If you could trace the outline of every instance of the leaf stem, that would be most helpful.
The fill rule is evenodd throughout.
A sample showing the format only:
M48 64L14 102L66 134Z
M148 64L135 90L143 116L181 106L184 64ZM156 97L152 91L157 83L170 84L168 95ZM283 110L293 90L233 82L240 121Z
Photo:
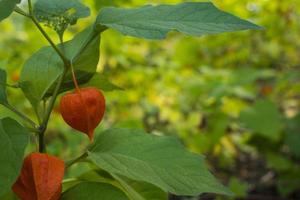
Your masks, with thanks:
M21 112L19 111L8 103L7 103L5 104L4 105L4 106L16 114L26 122L32 126L32 128L37 129L37 126L35 122Z
M46 153L45 139L44 138L45 136L44 131L43 133L39 133L38 140L39 138L39 152L42 153Z
M50 37L42 27L39 23L35 16L34 17L33 10L31 0L28 0L28 3L29 13L27 13L20 8L16 6L14 10L15 12L31 19L36 26L43 35L45 38L57 53L60 57L64 63L64 64L68 63L68 60L58 47L56 46Z
M31 19L36 26L45 38L60 57L64 64L64 70L62 74L58 80L57 84L51 98L42 121L38 129L39 135L39 151L42 152L46 152L46 147L44 138L50 117L62 84L73 61L76 61L78 57L87 47L94 39L96 37L103 31L106 29L102 29L98 31L94 30L90 36L85 42L77 53L73 58L74 59L70 60L66 57L64 53L63 38L64 37L60 36L60 40L62 44L62 50L57 47L49 36L39 23L35 16L34 17L33 10L31 0L28 0L29 15L25 12L18 8L15 9L16 12ZM84 154L78 158L71 161L69 165L67 166L70 166L76 162L86 157L88 153Z
M32 21L36 26L55 51L60 57L64 64L64 70L58 81L52 96L48 107L46 110L45 115L42 121L38 130L39 134L39 151L42 152L46 152L45 139L44 141L45 132L47 128L48 122L54 106L57 97L59 93L60 88L66 75L70 65L70 61L69 60L64 54L55 44L50 37L39 23L33 13L33 9L31 0L28 0L28 6L29 14L28 14L19 8L15 8L15 11L18 13L31 19Z
M37 27L43 35L53 48L60 57L64 63L65 64L69 62L68 60L61 51L54 43L51 38L50 38L46 32L41 26L37 20L32 14L30 17L33 22Z
M77 81L76 76L73 65L71 62L71 66L70 69L71 67L71 72L73 81L76 91L80 93L80 89Z
M0 85L2 85L8 87L16 89L21 87L17 84L13 85L5 83L0 83Z
M40 31L45 38L50 44L60 57L64 63L64 64L68 63L68 60L58 47L57 47L49 36L39 23L35 16L34 17L33 10L31 0L28 0L29 15L25 15L23 16L29 17ZM24 13L20 13L20 14L24 14L25 12Z
M23 10L17 6L15 6L14 11L17 12L17 13L22 15L26 17L30 17L30 15Z
M81 161L81 160L85 159L88 155L88 154L86 151L85 153L78 157L74 159L67 161L65 165L66 167L66 169L70 167L74 164Z
M32 8L32 4L31 0L28 0L29 15L30 14L31 16L33 12Z
M43 120L41 124L40 125L39 143L40 148L40 152L44 152L45 151L44 138L45 132L47 128L49 119L52 112L53 108L55 104L56 99L59 93L60 88L67 73L68 69L68 67L65 67L65 68L62 75L60 77L58 81L53 94L51 98L47 109Z

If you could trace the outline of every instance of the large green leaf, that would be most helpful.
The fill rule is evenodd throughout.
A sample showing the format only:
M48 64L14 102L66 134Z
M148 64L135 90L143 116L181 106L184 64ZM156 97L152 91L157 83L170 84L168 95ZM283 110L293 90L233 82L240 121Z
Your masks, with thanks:
M106 91L121 90L123 89L108 80L108 78L104 75L99 73L95 73L94 75L89 82L82 86L89 87L95 87L101 90Z
M0 0L0 21L1 21L9 16L13 11L16 5L16 4L20 3L21 0Z
M229 194L228 190L220 184L218 182L205 167L203 158L198 155L186 151L179 141L173 138L162 136L156 136L147 134L141 130L123 129L111 129L104 132L97 137L94 144L88 151L89 159L95 163L99 167L107 171L112 174L121 175L134 180L148 182L161 188L165 191L180 195L197 195L206 192L212 192L224 194Z
M135 181L121 176L116 175L112 175L119 181L119 183L126 192L130 199L133 200L167 200L168 198L168 194L157 187L151 184L144 182Z
M3 200L19 200L13 192L14 191L10 191L10 192L2 196L0 196L0 199Z
M247 128L251 129L258 134L275 140L279 138L281 130L282 130L283 126L282 121L282 117L277 107L273 102L266 100L259 100L250 108L242 112L240 117L241 121Z
M119 189L109 184L96 182L81 182L68 190L62 195L61 200L85 200L83 199L90 200L129 200L127 196Z
M67 44L65 49L67 56L73 63L76 76L77 80L80 85L88 82L93 77L96 72L100 56L100 43L101 37L98 32L94 32L93 28L89 27L82 32L77 35L72 41ZM74 88L74 85L71 72L69 71L67 74L66 78L62 85L60 92L63 92ZM52 86L47 92L47 96L53 93L54 87ZM82 46L86 46L82 52L79 52Z
M151 199L160 200L167 200L167 193L163 191L157 187L153 185L148 183L131 180L121 176L118 176L114 174L113 177L108 173L100 169L96 170L92 170L83 174L79 177L64 181L63 186L63 191L65 191L78 184L82 182L97 182L110 184L124 191L131 200L147 200Z
M10 191L12 185L15 181L19 174L20 169L22 165L23 159L24 150L28 143L29 139L29 135L27 130L14 120L10 118L5 118L0 120L0 146L3 148L0 152L0 164L1 162L0 169L0 196L4 195Z
M89 16L90 14L89 8L80 3L78 0L50 0L52 1L46 0L39 0L35 3L34 8L34 14L40 22L44 22L47 26L49 26L59 33L59 34L63 34L63 33L69 25L72 25L77 24L76 23L79 18L83 18Z
M145 7L131 9L117 8L110 7L101 9L96 21L96 25L103 25L117 30L126 35L150 39L162 39L166 37L167 33L173 30L176 30L183 33L194 36L199 36L208 34L212 34L250 29L260 29L260 27L247 21L241 19L218 9L211 3L203 2L189 2L176 5L143 6Z
M8 104L6 92L6 83L7 75L5 71L1 69L0 70L0 104Z
M291 153L295 156L300 157L300 147L299 149L300 143L300 113L293 118L286 120L285 130L284 128L285 136L284 141L285 143L288 147Z
M52 49L51 47L44 47L30 57L25 63L20 76L20 86L23 91L28 99L35 108L42 99L46 92L61 74L63 69L62 67L63 63L58 56Z
M54 89L57 80L63 72L63 63L61 59L51 47L44 47L37 52L25 62L20 78L20 84L23 91L34 107L45 97L51 95ZM74 58L73 63L78 82L81 84L88 82L96 71L97 66L99 59L99 50L100 36L98 35L89 43L83 52L80 52L79 56L76 56L83 45L87 45L86 41L94 34L92 28L87 28L82 32L75 36L73 40L65 43L64 50L68 58L72 60ZM72 80L71 73L69 72L61 88L61 92L74 87Z

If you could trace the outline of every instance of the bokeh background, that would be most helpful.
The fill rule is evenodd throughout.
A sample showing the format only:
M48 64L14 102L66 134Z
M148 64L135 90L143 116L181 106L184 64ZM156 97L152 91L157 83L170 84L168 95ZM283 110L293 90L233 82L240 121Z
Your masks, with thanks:
M96 132L109 127L125 127L142 128L154 134L163 134L178 137L191 151L206 155L208 165L213 173L236 194L236 197L224 197L206 194L196 198L169 197L173 199L230 199L269 200L300 199L300 22L300 1L292 0L214 0L213 2L217 7L265 27L264 31L248 31L201 37L190 37L172 32L165 41L150 41L126 37L112 30L106 31L102 37L99 71L107 76L109 80L124 89L105 93L107 100L107 111L104 120ZM18 15L14 15L0 24L0 67L4 67L9 73L9 84L17 83L22 65L27 58L41 47L47 44L30 21ZM48 152L67 160L72 158L84 151L89 142L87 137L69 128L60 117L58 107L52 115L46 139ZM79 21L77 25L68 30L66 37L70 39L76 33L93 22L96 15L102 6L121 6L130 7L148 4L184 2L179 0L84 0L92 12L91 17ZM30 104L19 89L8 89L10 101L19 109L33 116ZM74 176L82 173L88 168L83 164L72 167L67 176ZM10 116L19 119L0 105L0 117ZM29 152L36 147L34 137L32 137L32 145L28 148ZM57 42L56 34L47 29Z

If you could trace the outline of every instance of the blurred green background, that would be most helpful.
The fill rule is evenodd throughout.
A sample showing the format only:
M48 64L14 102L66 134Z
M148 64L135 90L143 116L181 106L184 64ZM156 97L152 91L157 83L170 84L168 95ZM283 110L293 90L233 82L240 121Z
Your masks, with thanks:
M142 128L154 134L164 134L179 137L191 151L205 155L209 166L216 176L233 191L238 199L300 199L300 26L300 1L290 0L217 0L213 1L217 7L265 27L264 31L249 31L201 37L197 38L171 32L167 40L160 41L148 41L124 36L112 30L106 31L102 37L99 71L107 76L110 81L123 88L123 91L106 92L107 104L107 112L99 130L111 127L134 127ZM13 16L0 24L0 66L9 72L9 83L13 84L17 82L22 65L29 56L47 43L29 20L13 13ZM47 134L47 149L49 153L57 155L66 160L70 159L83 152L89 142L87 137L73 130L64 123L56 107L52 116ZM66 38L70 39L76 33L93 22L98 11L104 6L122 6L129 7L149 4L184 2L180 0L84 0L92 12L92 16L80 21L68 30ZM8 89L9 96L11 103L24 112L33 114L29 103L19 89ZM78 175L87 169L84 165L77 165L72 168L68 176ZM0 105L0 117L10 116L17 118L11 113ZM200 199L235 199L203 194ZM28 148L28 152L35 148L35 139L32 138L32 146ZM53 31L48 30L56 42L58 39Z

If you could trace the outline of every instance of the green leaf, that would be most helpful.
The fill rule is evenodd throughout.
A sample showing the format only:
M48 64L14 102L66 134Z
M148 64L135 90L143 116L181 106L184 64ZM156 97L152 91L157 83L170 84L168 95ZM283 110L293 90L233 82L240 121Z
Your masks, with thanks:
M150 183L159 187L166 191L180 195L197 195L206 192L213 192L223 194L229 194L228 190L217 181L206 168L204 162L203 158L198 155L186 151L177 139L163 136L156 136L147 134L141 130L127 129L111 129L104 132L97 137L94 144L88 151L89 159L95 163L99 167L107 171L112 174L121 175L134 180Z
M291 153L295 156L300 157L300 147L299 149L300 143L300 112L299 114L292 118L287 120L286 122L286 126L284 131L285 133L284 143L287 145Z
M72 60L77 80L80 85L87 83L93 76L96 72L100 56L100 44L101 36L96 31L95 33L92 27L89 27L83 31L76 36L73 40L65 45L66 54L69 59ZM71 72L69 71L62 85L60 92L64 92L74 88L74 85ZM54 86L52 86L47 92L46 97L52 94L54 90ZM86 46L82 52L79 51L82 46Z
M270 168L274 169L278 172L288 171L292 170L293 166L293 163L289 158L279 154L279 153L268 152L266 155L266 161L268 168Z
M161 200L167 200L167 193L164 192L160 189L148 183L131 180L124 177L118 176L114 174L113 177L108 173L107 172L100 169L96 169L98 170L94 170L87 172L76 178L65 181L64 181L63 185L64 191L82 182L97 182L110 184L124 191L131 200L146 200L150 199Z
M280 135L280 133L283 127L282 121L282 117L277 107L273 102L266 100L259 100L250 108L242 112L241 113L240 119L243 124L248 128L252 129L256 133L274 140L278 139Z
M235 197L243 198L246 197L247 193L249 187L248 184L242 182L238 179L234 177L231 177L229 183L229 187L235 195Z
M68 190L62 195L61 200L85 200L83 199L90 200L100 200L98 199L105 200L129 200L125 194L119 189L109 184L104 183L92 182L82 182L73 187Z
M153 185L148 183L131 180L127 178L115 175L113 175L119 182L120 184L126 192L128 196L129 196L131 200L147 200L151 199L156 200L166 200L169 198L168 197L167 193L163 191L159 188Z
M86 172L82 174L78 177L70 179L71 180L64 181L63 186L63 191L65 191L74 186L82 182L96 182L110 184L121 189L121 187L120 185L110 174L103 170L99 169L93 169L93 170Z
M288 173L277 173L278 175L278 189L281 195L287 198L289 197L292 192L298 190L300 186L300 172L299 168L297 169L290 170Z
M25 63L21 72L20 77L20 86L26 96L33 106L36 107L52 84L56 81L62 72L63 68L62 69L63 64L57 54L53 51L51 47L44 47L37 52L32 55Z
M0 104L8 104L6 90L6 84L7 76L6 71L5 71L1 69L0 70Z
M0 169L0 196L4 195L10 191L12 185L15 181L19 174L22 165L23 159L24 150L28 143L29 139L29 135L26 129L14 120L10 118L5 118L0 120L0 146L3 148L0 152L0 164L1 162Z
M166 37L168 32L175 30L188 35L197 36L227 32L251 29L261 29L261 27L222 11L216 8L212 3L202 2L188 2L175 5L164 5L152 6L150 5L138 8L131 9L117 8L110 7L101 9L96 21L96 27L100 25L115 29L125 35L128 35L136 37L151 39L162 39Z
M52 95L58 78L59 78L63 71L63 63L61 59L51 47L44 47L37 52L25 62L20 78L20 84L21 88L33 106L37 107L38 103L44 98ZM91 27L89 27L74 37L74 39L65 43L64 49L68 58L72 60L78 82L81 84L88 82L96 71L97 66L99 59L99 52L100 36L98 35L92 38L91 37L94 33ZM66 77L62 85L61 92L74 88L70 71ZM80 48L87 44L87 48L78 54ZM87 43L90 38L91 42Z
M21 0L0 0L0 21L1 21L9 16L13 11L16 5L16 4L20 3Z
M120 87L110 82L105 75L98 73L97 72L87 84L83 85L85 87L92 86L90 87L95 87L101 90L105 91L122 90Z
M10 192L2 196L0 196L0 199L3 200L18 200L18 199L15 194L11 191Z
M67 0L69 1L61 0L39 0L35 3L34 8L34 14L37 18L39 21L44 23L48 26L54 29L57 33L61 35L66 30L69 25L73 25L76 24L78 19L86 17L90 15L90 11L89 8L80 3L79 1L75 0Z
M224 135L228 126L229 122L229 120L228 116L221 112L214 112L209 116L208 125L208 134L207 134L210 141L210 145L208 145L211 149L217 144Z

